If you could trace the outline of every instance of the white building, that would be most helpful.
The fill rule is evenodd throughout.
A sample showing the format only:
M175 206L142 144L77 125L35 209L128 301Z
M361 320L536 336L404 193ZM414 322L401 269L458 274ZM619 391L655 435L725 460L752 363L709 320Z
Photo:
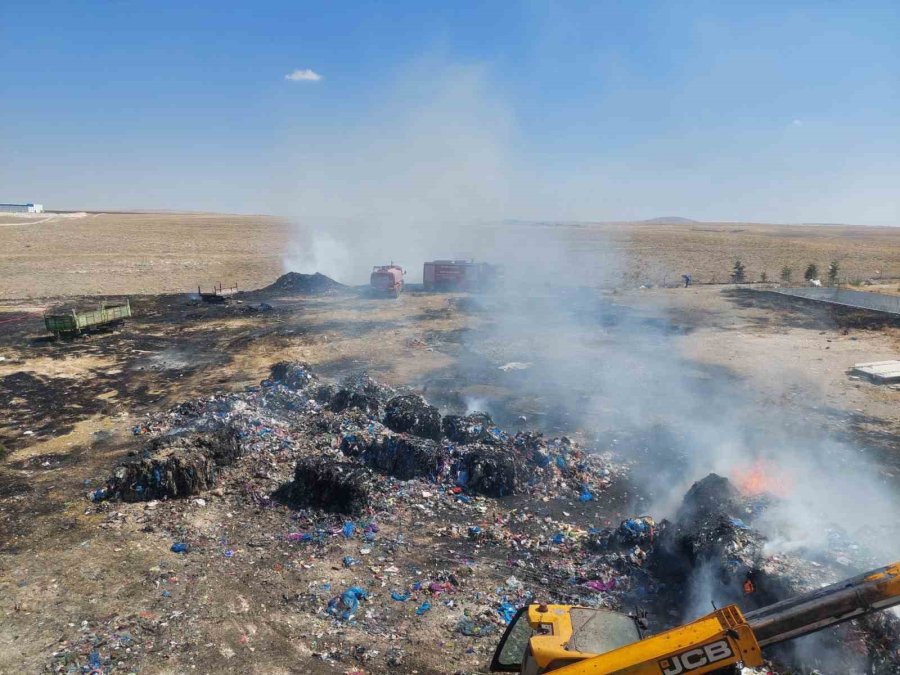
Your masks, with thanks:
M0 204L0 212L25 213L42 213L44 209L42 204L32 203L25 204Z

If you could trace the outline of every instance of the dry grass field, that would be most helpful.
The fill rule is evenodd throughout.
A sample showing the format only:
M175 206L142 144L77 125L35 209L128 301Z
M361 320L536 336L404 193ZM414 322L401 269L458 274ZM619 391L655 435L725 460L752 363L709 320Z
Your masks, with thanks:
M195 214L41 214L30 218L0 214L0 298L34 298L55 296L186 292L200 284L206 287L218 282L243 288L258 287L269 283L280 274L287 227L284 222L272 217L258 216Z
M154 213L92 213L88 214L43 214L27 217L0 214L0 299L17 299L80 295L188 292L199 284L209 286L216 282L254 289L270 283L284 271L282 257L292 227L282 219L266 216ZM527 232L529 227L553 227L571 248L585 254L614 252L619 262L621 280L626 286L677 284L682 273L691 273L697 283L726 283L735 258L743 259L749 281L758 281L763 271L771 281L777 281L784 266L792 268L794 281L800 280L807 265L814 262L824 278L830 260L839 261L842 281L900 277L900 229L853 226L775 225L728 223L655 223L645 222L539 226L509 225Z
M727 283L735 259L740 258L745 266L747 281L758 281L764 271L769 281L778 281L784 266L793 269L792 282L802 282L804 269L811 263L817 264L820 276L824 279L831 261L837 260L840 268L839 279L846 283L874 278L895 279L900 277L900 229L857 226L755 224L744 223L610 223L560 226L575 250L614 248L623 262L621 273L626 285L676 285L684 273L691 274L696 283Z

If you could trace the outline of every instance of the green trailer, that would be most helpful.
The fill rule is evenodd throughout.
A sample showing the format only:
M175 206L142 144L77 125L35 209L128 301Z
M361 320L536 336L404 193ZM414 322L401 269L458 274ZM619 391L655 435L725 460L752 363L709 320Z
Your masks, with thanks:
M78 334L85 330L111 324L119 323L132 316L130 302L127 298L124 302L102 302L97 309L72 309L52 311L44 314L45 328L57 336Z

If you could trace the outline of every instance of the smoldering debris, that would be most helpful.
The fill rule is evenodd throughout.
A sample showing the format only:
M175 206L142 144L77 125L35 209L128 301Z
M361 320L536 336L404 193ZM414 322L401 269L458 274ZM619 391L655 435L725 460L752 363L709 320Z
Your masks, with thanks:
M660 566L669 575L690 576L693 570L714 561L720 567L730 566L736 574L739 568L746 572L762 554L765 539L743 522L753 510L744 503L739 493L727 478L715 474L711 474L693 484L686 494L672 522L666 524L657 544L657 558Z
M269 380L273 383L279 384L293 390L297 390L302 389L308 386L316 379L309 364L302 362L292 362L282 361L271 366Z
M344 380L328 402L329 409L335 412L340 413L350 409L358 409L367 414L379 417L385 405L395 394L394 390L375 381L365 374L361 374L354 376L350 376Z
M181 498L198 494L215 486L219 468L233 464L244 452L238 433L233 429L227 427L217 431L169 435L155 438L147 444L139 460L127 462L116 468L105 488L94 492L94 499L113 495L126 501L142 501L167 498Z
M142 472L119 477L105 497L134 500L138 492L159 502L115 505L95 499L89 508L108 515L103 527L123 527L123 519L134 518L148 538L163 535L165 551L175 542L187 545L185 576L223 567L223 573L245 579L258 603L283 602L286 611L300 612L317 634L323 654L340 654L349 637L368 654L367 671L388 672L407 657L397 653L395 635L427 632L444 641L452 659L473 671L483 665L494 643L480 636L501 633L516 607L536 600L649 612L654 632L709 610L709 600L736 601L745 611L847 574L847 568L827 559L771 554L754 523L769 506L760 496L749 497L715 474L695 483L672 520L658 522L647 513L611 519L613 493L628 486L628 467L616 463L610 453L589 451L568 438L548 438L536 431L509 434L484 414L444 417L436 434L431 406L421 397L410 397L361 374L337 384L319 378L307 363L279 363L261 385L239 393L218 393L151 415L134 427L136 436L150 438L135 465L151 462ZM900 663L894 615L884 614L824 633L829 649L848 652L841 639L878 665L871 672L883 675ZM151 482L169 448L188 457L205 456L187 484L168 479ZM386 423L398 395L417 421L425 409L429 437L388 427ZM193 597L191 605L179 606L178 631L196 641L198 621L210 611L208 598ZM359 588L368 595L356 612L329 612L346 588ZM785 651L776 653L785 663L813 663L807 655ZM290 583L269 571L258 584L254 581L261 570L283 569L290 564ZM224 522L240 523L223 544ZM200 507L206 510L202 520L192 514Z
M374 480L370 471L354 463L346 462L336 462L329 458L317 457L303 458L295 467L294 478L287 491L291 503L297 506L317 508L334 513L350 515L362 515L370 505Z
M475 412L468 415L448 415L443 417L441 425L442 432L451 442L465 444L479 442L492 443L497 437L489 431L496 426L488 413Z
M437 408L428 404L423 397L415 394L396 396L388 401L385 412L384 423L391 430L402 433L409 433L424 438L435 440L441 440L441 416Z
M494 497L501 497L521 493L525 483L524 476L525 468L517 454L511 448L482 444L475 444L462 458L459 482L475 492Z
M434 440L405 435L385 434L366 436L346 435L341 442L341 449L346 456L358 458L368 466L383 473L405 480L415 478L436 476L440 474L444 465L448 460L448 453Z
M763 607L836 582L847 576L844 556L809 550L808 556L772 554L766 550L767 537L753 526L777 498L743 495L723 476L711 474L692 485L686 494L673 520L660 523L655 540L648 556L648 565L656 578L688 601L681 604L682 618L689 620L708 612L711 604L737 603L745 612ZM818 645L814 651L802 652L803 643L778 646L772 653L797 668L816 666L827 672L893 673L900 662L900 621L892 614L882 613L839 626L810 637ZM859 559L861 569L874 566L870 561ZM664 591L659 598L674 605L674 601Z

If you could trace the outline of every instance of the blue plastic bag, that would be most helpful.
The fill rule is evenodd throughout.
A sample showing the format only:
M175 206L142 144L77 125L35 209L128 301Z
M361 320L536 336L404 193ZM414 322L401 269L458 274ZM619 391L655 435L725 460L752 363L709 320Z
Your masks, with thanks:
M516 607L511 604L507 602L503 602L497 609L498 613L500 614L503 619L505 624L509 624L514 617L517 611Z
M344 620L349 620L357 613L359 606L359 600L365 600L368 596L368 592L358 586L354 586L343 592L340 597L333 598L328 604L327 611L330 615L338 617Z

